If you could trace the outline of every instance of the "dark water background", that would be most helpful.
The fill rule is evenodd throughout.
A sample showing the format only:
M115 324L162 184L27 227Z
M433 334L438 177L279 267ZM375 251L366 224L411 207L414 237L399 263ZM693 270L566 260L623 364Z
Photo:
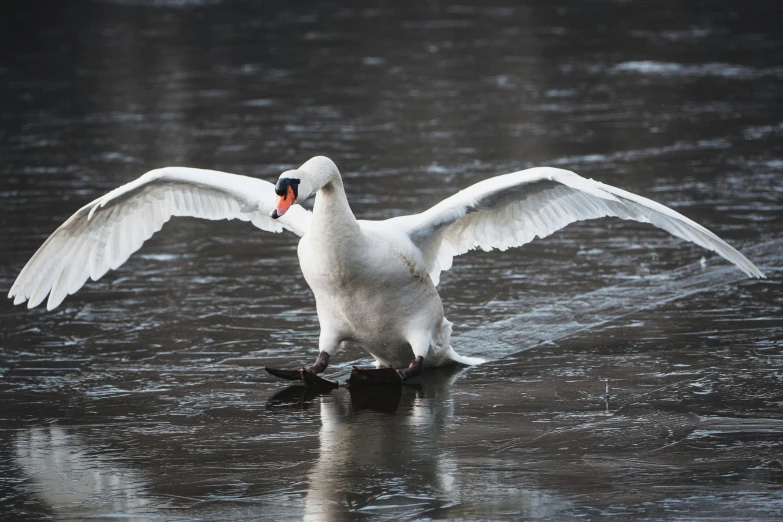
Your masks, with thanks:
M0 287L6 289L47 234L85 203L155 167L186 164L273 179L317 153L331 156L342 170L355 213L362 218L383 218L420 211L477 180L534 165L557 165L669 204L737 246L770 277L751 281L713 255L644 225L605 220L578 224L516 251L466 254L440 279L447 315L455 324L454 347L466 355L485 355L491 362L459 372L430 372L419 387L360 394L343 389L316 397L267 377L262 366L297 367L315 357L318 329L313 300L297 267L294 236L266 234L245 223L171 222L121 269L82 289L53 313L0 303L0 518L11 520L78 520L88 517L178 520L514 519L527 518L775 519L783 517L783 299L781 292L783 157L783 4L777 2L653 2L593 1L319 3L121 0L98 2L16 2L3 4L0 45ZM336 356L331 375L344 378L352 363L369 364L363 351Z

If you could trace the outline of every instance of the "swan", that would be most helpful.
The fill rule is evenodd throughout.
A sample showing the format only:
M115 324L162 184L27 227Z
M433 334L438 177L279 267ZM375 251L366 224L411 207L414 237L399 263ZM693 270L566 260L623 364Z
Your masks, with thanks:
M357 220L350 207L337 165L327 157L315 156L296 169L283 172L275 184L242 175L185 167L169 167L153 170L85 205L53 232L22 269L8 294L16 305L27 301L28 309L40 305L48 294L47 310L56 309L66 296L79 290L89 278L97 281L111 269L117 269L173 216L189 216L213 220L240 219L268 232L288 231L300 236L298 254L301 270L314 295L320 327L317 359L313 366L296 370L266 369L275 376L312 384L337 384L319 376L328 366L330 357L347 344L358 344L376 358L377 370L354 370L351 379L356 383L402 381L418 376L424 368L452 363L475 364L482 360L457 354L450 344L452 325L445 317L437 287L441 271L450 269L454 257L480 247L484 251L522 246L537 237L543 238L575 221L611 216L648 223L717 253L751 277L766 277L751 261L710 231L668 207L638 195L557 168L536 167L490 178L472 185L423 212L380 221ZM315 194L312 212L299 205Z

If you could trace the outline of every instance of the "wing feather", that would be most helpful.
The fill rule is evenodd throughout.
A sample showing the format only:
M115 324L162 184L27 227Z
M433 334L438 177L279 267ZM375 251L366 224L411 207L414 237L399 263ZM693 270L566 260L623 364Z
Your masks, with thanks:
M486 251L521 246L538 237L542 238L576 221L611 216L648 223L719 254L751 277L764 277L763 273L739 252L707 229L664 205L615 187L583 178L572 172L556 168L540 167L517 172L482 181L460 192L418 215L399 217L392 220L405 229L411 239L421 250L431 278L437 285L441 270L448 270L452 265L453 257L478 248Z
M28 308L36 307L48 296L47 309L54 309L69 295L79 290L89 279L98 280L110 270L119 267L173 216L189 216L212 220L235 219L251 222L260 229L273 232L288 230L301 236L309 229L310 213L298 205L292 206L283 218L274 221L269 216L275 201L274 185L263 180L215 171L180 167L169 167L151 171L84 206L50 235L21 271L8 294L18 304L28 301Z

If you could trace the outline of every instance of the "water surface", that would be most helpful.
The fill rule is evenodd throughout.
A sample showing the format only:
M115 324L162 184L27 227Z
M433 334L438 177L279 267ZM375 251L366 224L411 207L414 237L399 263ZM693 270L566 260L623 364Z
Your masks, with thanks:
M262 366L297 367L314 359L319 331L312 297L296 265L295 237L264 233L245 223L171 222L122 268L86 286L53 313L0 303L0 511L10 520L109 518L184 520L506 519L529 518L773 519L783 517L783 301L781 294L783 159L783 44L780 7L770 3L582 2L378 4L291 6L281 2L119 1L15 4L3 18L0 70L0 201L0 287L7 288L41 242L79 206L157 166L186 164L272 179L316 154L328 154L342 170L353 209L360 218L383 218L420 211L480 179L535 165L561 166L668 204L737 245L770 279L748 280L718 257L644 225L605 220L577 224L519 250L463 255L441 279L440 288L458 352L486 357L489 363L460 371L430 372L419 385L397 390L310 392L270 379ZM352 350L335 357L331 375L343 380L352 364L370 364L364 352Z

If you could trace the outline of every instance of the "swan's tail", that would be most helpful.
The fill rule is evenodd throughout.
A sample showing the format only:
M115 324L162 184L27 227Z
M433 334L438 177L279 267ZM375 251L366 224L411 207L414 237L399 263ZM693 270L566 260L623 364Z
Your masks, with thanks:
M478 357L472 357L459 355L450 345L450 339L452 331L452 323L444 318L441 327L439 339L441 346L446 346L443 359L438 365L446 364L450 361L463 365L471 366L483 363L487 361Z
M459 364L471 366L478 365L487 361L479 357L462 356L458 354L450 347L447 356L448 359L455 362Z

